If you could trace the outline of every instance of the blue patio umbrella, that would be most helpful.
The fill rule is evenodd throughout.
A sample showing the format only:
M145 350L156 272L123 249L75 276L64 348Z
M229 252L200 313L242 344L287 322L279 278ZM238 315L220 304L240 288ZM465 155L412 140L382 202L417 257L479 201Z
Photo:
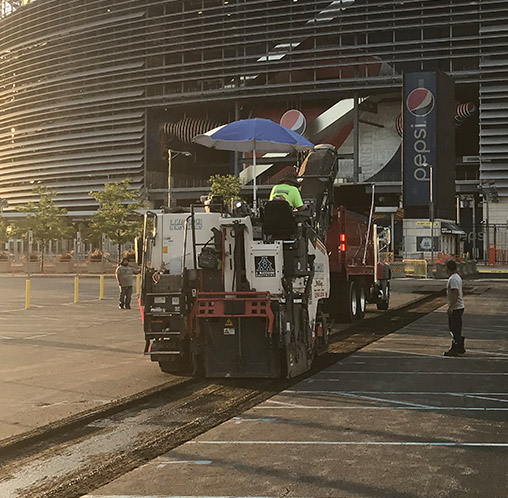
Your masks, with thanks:
M254 118L245 120L240 120L216 128L193 138L193 142L215 149L242 152L252 152L254 173L253 178L253 205L255 211L257 207L256 160L256 153L264 153L275 152L280 153L313 149L314 145L304 137L293 131L268 119Z

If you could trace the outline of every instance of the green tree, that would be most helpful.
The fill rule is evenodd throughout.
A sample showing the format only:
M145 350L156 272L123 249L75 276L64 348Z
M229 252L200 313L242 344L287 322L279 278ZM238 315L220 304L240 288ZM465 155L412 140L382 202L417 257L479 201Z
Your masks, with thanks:
M19 211L27 213L26 218L17 223L15 232L27 239L30 229L33 233L34 241L41 241L42 251L42 271L44 268L44 259L47 243L49 240L65 238L71 236L71 230L67 225L66 221L62 216L67 212L66 209L55 206L54 199L56 192L44 186L37 186L33 191L40 199L36 202L29 202L25 205L18 208Z
M233 200L239 199L239 194L241 189L242 183L240 178L230 174L224 175L217 174L210 177L209 181L211 188L211 195L222 196L225 204L229 204Z
M126 179L119 182L110 182L105 184L104 190L88 193L100 204L97 212L92 218L90 225L90 230L92 234L99 235L103 233L113 242L117 245L118 251L118 258L120 259L121 245L129 241L133 241L136 236L140 235L142 231L143 217L138 211L147 207L140 200L140 191L129 189L130 183L130 179Z
M7 228L7 224L4 220L0 218L0 243L5 243L8 241Z
M8 233L7 232L7 228L8 224L4 219L0 218L0 257L2 254L2 250L6 250L7 249L6 245L10 237Z

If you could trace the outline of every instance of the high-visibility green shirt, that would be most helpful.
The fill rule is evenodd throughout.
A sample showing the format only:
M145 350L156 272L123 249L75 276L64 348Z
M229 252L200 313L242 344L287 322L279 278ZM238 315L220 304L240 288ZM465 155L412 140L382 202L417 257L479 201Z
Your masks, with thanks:
M273 187L270 196L269 200L280 199L286 200L289 203L291 207L296 209L301 207L303 204L300 193L298 188L294 186L285 184L278 184Z

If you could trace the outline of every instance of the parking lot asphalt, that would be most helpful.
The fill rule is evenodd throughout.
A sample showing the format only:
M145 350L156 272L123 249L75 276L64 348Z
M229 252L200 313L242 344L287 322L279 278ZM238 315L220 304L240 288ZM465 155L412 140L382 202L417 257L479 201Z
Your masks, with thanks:
M225 423L89 494L86 498L263 497L313 498L330 497L378 497L395 498L446 497L505 498L508 493L508 395L507 391L508 365L508 282L476 282L466 297L466 313L464 319L467 355L459 358L443 357L450 344L445 307L384 338Z
M24 310L25 279L20 277L2 276L0 280L0 388L0 440L17 436L82 412L100 407L116 400L162 384L167 381L167 377L159 371L158 366L145 358L142 353L144 344L140 314L134 301L132 310L118 310L118 288L113 278L106 278L105 300L99 300L99 276L80 278L80 303L73 303L73 277L32 278L32 308Z
M117 306L118 287L113 277L107 276L105 280L105 300L99 300L99 276L80 277L80 303L73 303L73 276L31 277L32 308L24 310L25 277L4 275L0 279L0 405L0 441L21 435L86 411L95 409L179 379L159 371L158 365L143 356L144 340L139 310L134 305L132 310L119 310ZM420 298L430 292L443 286L443 282L402 280L393 283L392 307L397 307ZM375 306L369 305L368 316L375 316Z

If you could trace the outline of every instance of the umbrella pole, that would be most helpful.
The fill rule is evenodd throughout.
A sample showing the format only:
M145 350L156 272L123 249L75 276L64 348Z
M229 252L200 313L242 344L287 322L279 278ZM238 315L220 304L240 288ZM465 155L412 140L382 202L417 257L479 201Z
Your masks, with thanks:
M253 154L253 205L253 209L255 214L257 215L257 183L256 152L256 148L254 143Z

